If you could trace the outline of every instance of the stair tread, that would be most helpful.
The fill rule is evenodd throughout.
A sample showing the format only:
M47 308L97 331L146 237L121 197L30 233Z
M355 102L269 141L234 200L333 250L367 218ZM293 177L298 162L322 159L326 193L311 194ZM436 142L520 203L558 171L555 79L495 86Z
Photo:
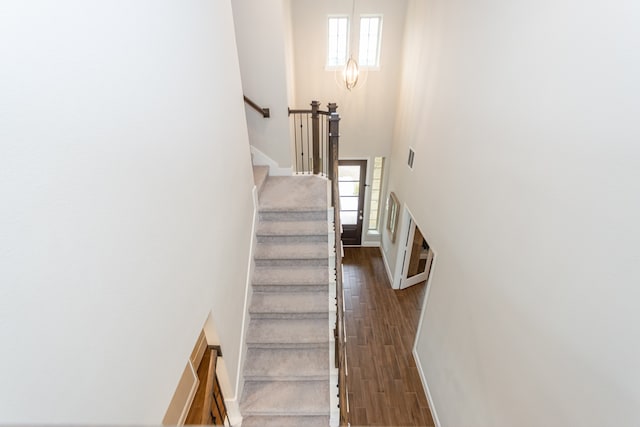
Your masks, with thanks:
M329 340L329 329L326 319L251 319L246 338L247 345L256 344L328 344Z
M269 243L258 243L255 249L254 258L259 259L321 259L328 258L328 246L326 242L312 242L308 243L289 243L285 244Z
M324 209L326 211L328 203L328 190L329 180L315 176L290 176L286 177L272 176L265 184L260 199L260 210L293 211L316 211Z
M328 291L326 292L269 292L265 293L259 292L254 293L249 311L251 313L317 313L328 312Z
M253 284L295 284L299 285L312 284L328 284L329 280L329 274L328 267L324 266L313 266L271 267L266 267L256 266L253 277Z
M286 380L298 380L311 378L314 379L328 379L329 373L329 352L325 349L321 350L315 349L249 349L247 353L244 371L245 378L250 379L260 378L263 380L268 378Z
M252 415L320 415L329 416L329 380L324 381L298 381L262 382L246 381L244 388L241 409L243 414Z
M309 427L327 427L330 423L330 416L304 416L300 415L298 416L252 416L244 417L242 423L242 427L298 427L302 426Z
M322 235L328 235L328 224L326 220L322 221L270 221L259 221L256 234L260 236L299 236Z

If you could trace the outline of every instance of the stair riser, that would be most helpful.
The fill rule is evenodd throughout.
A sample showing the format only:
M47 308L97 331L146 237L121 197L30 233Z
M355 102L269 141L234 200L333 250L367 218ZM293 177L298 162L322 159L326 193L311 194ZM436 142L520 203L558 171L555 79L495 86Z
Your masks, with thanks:
M328 374L326 373L317 375L303 376L292 376L288 377L282 376L283 377L273 376L268 376L252 375L249 373L245 373L244 377L246 381L262 382L269 381L323 381L327 380Z
M327 221L327 212L325 211L296 212L285 211L259 211L259 221Z
M320 285L311 285L289 284L255 284L254 282L253 286L254 292L276 293L283 292L291 293L298 292L325 292L328 288L328 284Z
M257 349L291 349L293 350L298 349L306 349L329 350L328 336L326 343L267 343L247 342L247 347Z
M255 259L255 265L262 267L284 267L307 266L324 266L328 267L328 259L323 258L321 259Z
M328 312L312 313L258 313L250 312L251 319L328 319Z
M264 418L260 417L244 417L242 423L242 427L298 427L302 426L307 427L326 427L330 425L330 417L326 416L304 417L305 416L292 417L288 416L286 417L274 418L268 417Z
M298 243L328 243L328 237L325 233L324 235L312 235L294 236L272 235L257 235L257 243L279 244Z
M258 416L262 417L262 416L266 417L289 416L327 416L328 411L320 412L302 411L298 412L294 411L284 411L280 412L276 411L271 412L261 411L250 411L246 410L242 412L244 416Z

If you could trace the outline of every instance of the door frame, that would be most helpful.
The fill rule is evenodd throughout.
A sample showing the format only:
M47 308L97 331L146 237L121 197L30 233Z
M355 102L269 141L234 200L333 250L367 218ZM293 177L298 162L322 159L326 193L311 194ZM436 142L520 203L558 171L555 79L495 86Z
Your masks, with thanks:
M433 252L430 246L427 254L425 271L417 274L411 277L408 277L408 271L412 254L409 248L413 249L413 243L416 229L420 229L411 216L409 222L409 233L408 233L406 245L403 249L404 253L402 274L400 284L400 289L405 289L416 284L427 280L429 276L434 257Z
M433 273L436 257L436 253L431 245L429 244L431 256L431 265L428 271L417 275L409 279L407 284L408 263L404 261L410 252L416 227L422 229L416 221L408 206L404 203L401 220L401 227L398 236L398 247L395 271L392 284L392 288L397 289L403 289L413 284L426 280L428 286Z

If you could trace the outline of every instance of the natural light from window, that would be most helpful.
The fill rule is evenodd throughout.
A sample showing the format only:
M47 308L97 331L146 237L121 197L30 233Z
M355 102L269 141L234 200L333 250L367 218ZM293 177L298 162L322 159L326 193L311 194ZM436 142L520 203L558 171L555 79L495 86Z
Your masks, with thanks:
M349 21L348 17L328 17L328 42L327 63L327 67L336 67L345 66L347 59L347 54L349 27Z
M371 187L371 191L370 212L368 230L373 231L378 229L381 205L380 204L380 197L382 186L384 159L383 157L376 157L374 160L373 177Z
M382 16L366 16L360 19L359 59L358 62L361 67L379 67L379 58L382 21Z

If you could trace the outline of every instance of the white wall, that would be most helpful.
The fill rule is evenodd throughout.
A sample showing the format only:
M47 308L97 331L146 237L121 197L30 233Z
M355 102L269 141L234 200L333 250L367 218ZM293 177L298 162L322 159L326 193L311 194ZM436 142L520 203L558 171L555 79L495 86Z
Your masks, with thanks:
M263 107L270 108L271 118L264 118L256 111L246 105L246 116L251 144L278 164L281 169L291 167L288 109L290 98L289 93L292 89L288 75L288 61L290 57L288 49L289 27L288 12L285 7L287 0L233 0L233 11L244 94Z
M2 2L0 15L0 201L0 423L159 424L209 312L213 312L229 372L237 369L253 208L251 190L253 185L230 1L139 1L131 3L64 1Z
M351 15L353 3L340 0L315 1L311 0L294 0L292 4L292 21L294 38L296 91L297 108L308 108L312 100L320 101L324 110L328 102L336 102L341 119L340 126L340 157L389 156L393 134L402 42L406 5L406 0L389 1L381 0L355 1L355 22L352 29L353 53L357 59L357 43L359 31L359 15L364 14L383 14L383 30L379 70L368 71L366 83L361 87L349 92L336 83L335 72L325 70L327 46L327 16L336 14Z
M640 172L639 168L640 60L638 54L640 7L637 2L545 1L535 3L411 0L407 18L407 43L389 188L410 207L437 256L424 324L416 346L442 426L633 425L640 423L640 368L639 262ZM411 173L404 164L409 143L416 148L415 170Z

